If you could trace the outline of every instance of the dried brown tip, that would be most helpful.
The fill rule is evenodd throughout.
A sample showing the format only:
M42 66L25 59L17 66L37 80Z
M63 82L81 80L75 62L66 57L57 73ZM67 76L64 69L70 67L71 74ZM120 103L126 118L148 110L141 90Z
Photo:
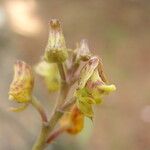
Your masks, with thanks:
M49 23L50 27L50 29L59 30L61 29L61 22L57 19L51 19Z
M102 59L100 59L98 67L98 70L103 82L108 83L108 80L106 75L104 71L104 67L102 61Z
M90 52L88 44L88 40L86 39L82 39L80 43L80 48L81 48L83 53L85 54L89 54Z
M89 65L94 65L98 63L99 63L99 58L97 56L93 56L88 62Z

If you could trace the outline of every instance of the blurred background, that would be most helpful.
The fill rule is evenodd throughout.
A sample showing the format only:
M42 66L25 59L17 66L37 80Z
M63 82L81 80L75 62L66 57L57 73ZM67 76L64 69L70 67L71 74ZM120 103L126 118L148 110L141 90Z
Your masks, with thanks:
M13 77L13 65L17 59L21 59L34 66L40 59L44 52L44 49L47 42L48 34L48 21L52 18L59 18L63 23L63 29L68 47L75 48L75 43L84 38L88 39L91 51L100 56L103 60L109 80L117 86L117 91L109 95L101 106L96 106L95 111L95 117L93 123L87 119L84 130L79 135L75 136L64 134L55 141L47 150L98 150L150 150L150 1L148 0L56 0L0 0L0 150L30 150L40 129L40 118L36 111L31 107L20 113L12 113L7 110L12 104L8 99L8 93L9 85ZM47 113L50 113L54 105L57 93L50 95L41 78L36 75L36 82L34 92L36 96L40 99L47 109Z

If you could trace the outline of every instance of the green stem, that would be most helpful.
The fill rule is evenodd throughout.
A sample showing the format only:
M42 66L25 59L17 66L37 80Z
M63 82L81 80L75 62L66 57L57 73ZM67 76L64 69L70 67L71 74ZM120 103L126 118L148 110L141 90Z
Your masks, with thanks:
M49 122L48 121L47 116L43 107L41 103L39 103L41 102L37 100L36 97L33 97L31 101L32 104L34 108L38 111L41 116L43 123Z
M32 149L33 150L43 150L46 146L47 142L46 144L49 135L52 131L61 117L62 117L65 110L66 109L67 109L74 103L70 103L70 101L67 103L65 103L66 98L69 91L70 86L69 88L66 77L66 75L64 67L62 63L57 63L58 68L60 73L61 79L61 86L60 93L56 106L52 115L49 122L46 124L42 124L42 128L40 133Z
M58 98L57 102L56 106L57 104L56 109L61 107L64 103L66 99L67 95L69 91L69 87L67 81L65 70L65 69L62 63L57 63L57 64L61 78L61 86L59 98Z
M66 130L66 127L61 127L59 128L52 133L47 140L47 144L51 144L52 140L53 141Z
M67 83L63 83L62 85L61 83L61 87L60 92L57 102L56 106L57 104L56 109L61 107L64 103L68 94L69 90L69 85L68 87Z
M43 150L45 148L47 139L51 131L52 131L56 124L63 114L64 113L58 112L60 111L55 111L50 120L48 126L47 126L43 124L42 127L41 131L38 137L36 142L33 147L32 150Z
M66 75L64 67L62 63L57 63L57 64L61 78L62 82L66 82Z
M59 120L63 115L63 114L65 111L66 110L70 108L75 102L75 99L73 99L69 101L62 106L59 110L55 111L54 112L52 115L50 120L47 126L44 124L43 123L41 131L32 149L33 150L43 150L45 148L47 139L48 139L48 137L51 132L52 131Z

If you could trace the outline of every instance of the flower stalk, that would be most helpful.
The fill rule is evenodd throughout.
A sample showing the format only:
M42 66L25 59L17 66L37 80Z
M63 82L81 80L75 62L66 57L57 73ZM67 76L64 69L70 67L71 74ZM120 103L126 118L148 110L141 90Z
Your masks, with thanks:
M52 142L53 141L67 129L65 127L61 127L59 128L50 135L47 141L47 144L51 144Z
M74 104L75 100L73 100L75 99L71 100L66 103L59 109L55 109L51 116L49 121L47 125L43 124L42 123L42 128L40 133L32 149L33 150L43 150L46 145L46 141L47 141L49 135L54 128L57 123L59 120L63 115L66 110L67 110Z
M37 111L41 117L41 129L34 144L33 145L32 150L43 150L50 144L60 135L64 132L71 134L77 134L83 130L84 126L84 118L88 117L92 119L94 115L93 107L97 104L101 104L104 96L116 90L115 85L109 84L105 74L103 65L102 61L98 56L94 56L91 52L88 46L87 40L81 40L80 45L79 43L74 51L69 48L67 48L60 21L56 19L52 19L49 24L49 28L50 28L48 40L43 57L42 61L36 65L35 70L36 73L43 77L46 84L49 92L59 91L59 95L57 100L55 101L56 105L53 110L51 116L48 116L42 103L42 101L40 101L33 95L34 81L34 76L32 72L32 68L26 63L22 61L17 61L14 67L14 77L12 82L10 86L9 95L9 99L21 105L9 109L14 112L19 112L27 109L28 105L32 105ZM60 126L55 130L57 124ZM75 87L74 89L71 87Z
M33 97L31 101L31 103L33 106L39 113L43 122L43 123L47 124L48 121L46 113L43 106L42 105L37 99L36 97Z

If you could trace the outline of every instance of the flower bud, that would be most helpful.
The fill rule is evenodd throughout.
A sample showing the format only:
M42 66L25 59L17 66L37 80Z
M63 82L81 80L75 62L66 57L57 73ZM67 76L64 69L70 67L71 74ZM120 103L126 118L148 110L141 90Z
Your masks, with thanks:
M50 29L48 41L45 51L44 58L47 62L63 62L68 58L68 54L65 42L65 39L62 32L61 25L59 21L60 20L54 19L53 18L50 22Z
M81 112L77 107L78 106L74 105L71 110L71 112L65 114L61 120L60 122L61 126L66 127L66 131L70 134L76 134L80 132L81 132L82 128L83 130L84 124L84 116Z
M47 86L47 87L50 92L59 90L60 88L60 77L58 68L56 64L54 63L48 63L44 61L41 62L37 65L36 65L35 69L36 73L43 77Z
M30 101L32 97L32 93L34 82L34 80L31 68L29 65L22 61L17 61L14 67L14 77L12 82L10 86L9 95L9 99L17 102L22 103L28 102Z
M88 43L86 39L82 39L84 40L81 40L79 47L77 47L76 54L76 61L81 61L79 60L85 61L89 60L89 59L91 55L88 45Z

